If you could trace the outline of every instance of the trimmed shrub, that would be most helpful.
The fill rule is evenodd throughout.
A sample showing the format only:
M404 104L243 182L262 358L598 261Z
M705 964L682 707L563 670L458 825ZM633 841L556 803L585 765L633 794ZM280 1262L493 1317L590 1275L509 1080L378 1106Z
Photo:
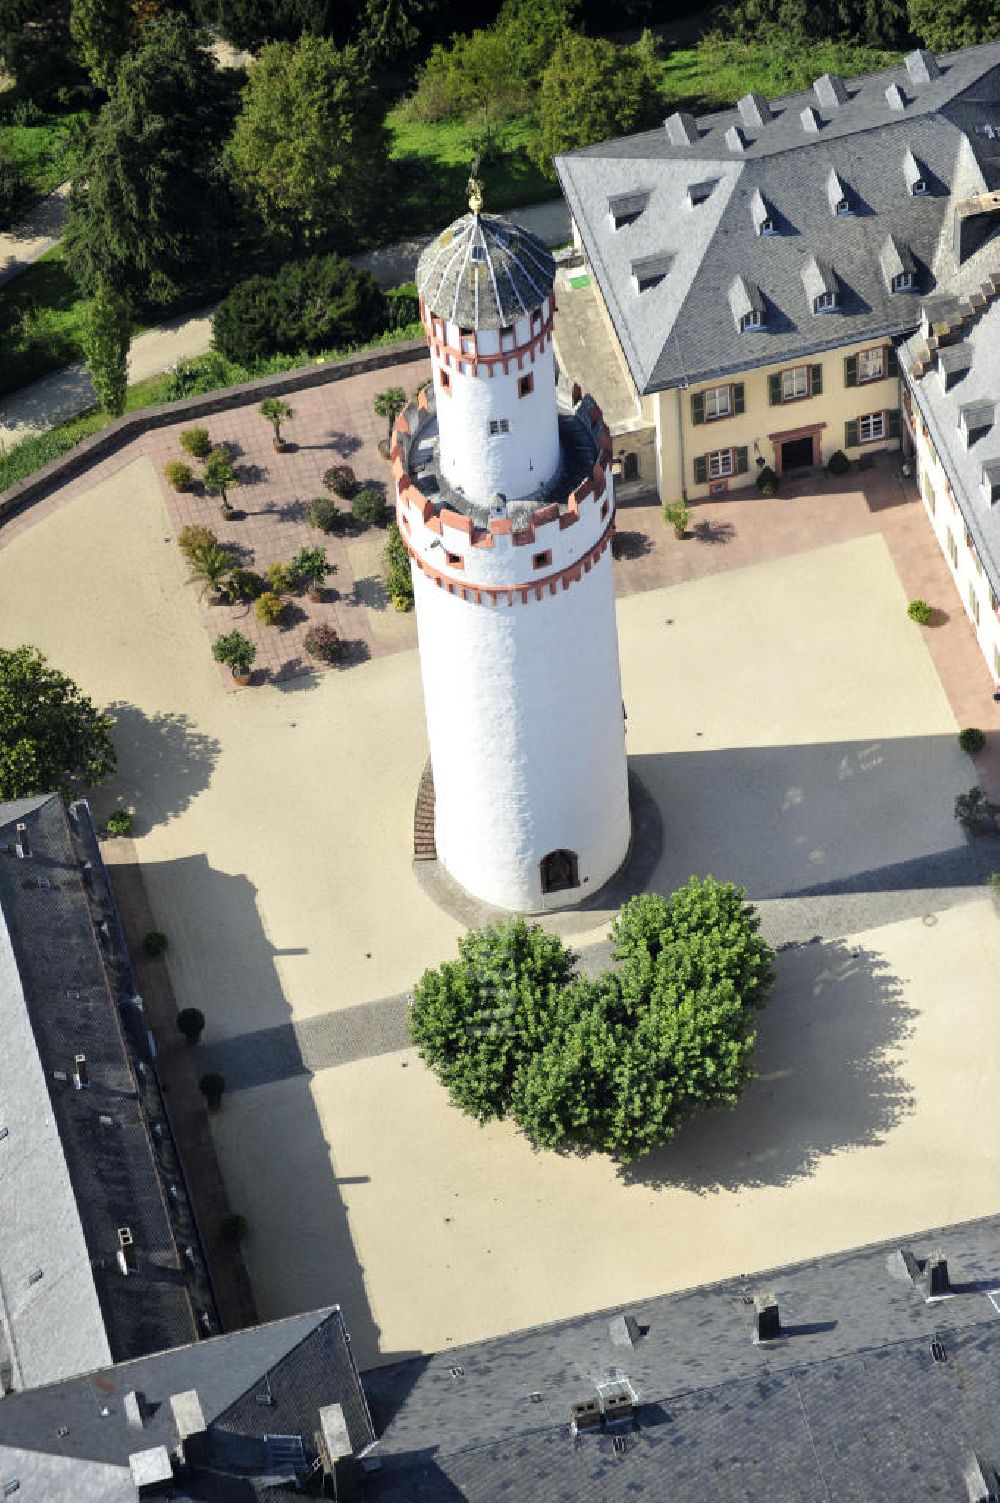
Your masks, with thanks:
M196 1007L186 1007L178 1012L176 1022L178 1030L185 1038L189 1045L193 1045L198 1042L205 1026L205 1015Z
M249 674L256 655L256 645L236 628L219 636L213 644L212 653L216 661L228 667L234 677L241 677Z
M131 834L134 826L134 817L131 811L125 810L116 810L108 817L106 828L108 835L114 837L124 837Z
M318 623L307 631L304 638L304 647L309 655L330 665L339 659L343 651L343 645L339 636L333 627L327 623Z
M182 492L189 489L194 479L194 472L189 464L179 460L171 460L164 465L164 475L168 483L175 491Z
M168 938L162 931L154 930L148 932L144 937L143 944L145 951L150 957L155 958L162 956L168 948Z
M196 524L189 524L183 528L178 538L178 546L188 562L194 564L200 556L209 550L218 546L219 541L216 534L209 528Z
M307 509L307 517L310 525L325 533L330 533L336 530L341 518L340 509L331 497L318 497L311 501Z
M276 560L267 567L267 577L270 584L270 592L277 594L289 593L294 586L295 582L290 565Z
M254 610L258 620L267 625L276 625L280 623L285 612L285 602L272 590L267 590L254 602Z
M349 464L341 463L330 467L323 473L323 483L325 487L340 499L349 500L355 495L358 485L355 473Z
M327 578L337 573L337 565L329 563L324 547L301 549L288 563L287 568L292 588L314 592L322 589Z
M209 1111L217 1111L221 1107L225 1086L225 1079L222 1075L215 1072L209 1072L199 1078L199 1088L205 1098Z
M845 453L841 450L836 450L830 459L827 468L829 473L834 476L840 476L846 473L850 467L850 462Z
M383 555L384 572L389 595L396 610L402 612L412 610L414 603L414 595L410 559L397 524L394 520L388 527Z
M273 276L256 275L238 283L218 305L213 318L213 345L228 360L245 363L264 357L301 351L312 354L339 344L363 340L389 327L389 308L385 297L371 273L356 269L341 255L327 254L287 263Z
M961 749L967 754L976 755L984 750L986 743L986 735L980 728L965 728L959 734L958 740Z
M194 458L205 459L213 449L208 429L197 426L180 432L179 441L183 450Z
M231 571L225 582L224 588L227 599L232 604L255 601L267 590L267 582L259 573L239 565Z
M369 487L359 491L352 500L351 508L352 518L367 525L379 525L384 521L386 510L385 496L382 491Z
M933 616L933 609L927 601L917 598L908 603L907 612L909 619L924 626L929 623Z
M418 290L415 283L407 283L387 290L385 294L387 307L386 312L386 327L394 329L404 328L418 321L420 317Z
M989 799L982 788L976 785L967 792L956 796L954 807L954 817L967 831L996 829L996 817L1000 811L1000 807Z
M769 466L765 465L758 471L757 484L762 495L767 496L773 495L778 487L779 479L775 471Z

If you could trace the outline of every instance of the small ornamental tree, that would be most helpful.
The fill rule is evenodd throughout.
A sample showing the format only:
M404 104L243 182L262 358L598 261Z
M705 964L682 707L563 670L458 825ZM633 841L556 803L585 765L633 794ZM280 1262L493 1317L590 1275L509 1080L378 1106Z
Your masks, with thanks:
M86 697L72 680L52 667L38 649L25 644L15 649L0 649L0 800L13 800L56 790L69 798L82 788L94 786L115 771L116 756L112 740L112 721Z
M388 430L388 437L390 441L395 420L406 404L406 398L404 390L399 387L391 387L378 392L373 401L373 410L376 415L383 417L387 420Z
M253 662L256 656L256 646L240 630L234 629L217 637L212 650L214 659L229 668L234 678L245 678L250 674Z
M178 492L185 491L189 489L194 479L194 473L190 465L180 460L170 460L164 466L164 475L171 487Z
M390 597L396 609L404 612L414 608L414 593L410 559L397 523L391 522L387 530L387 538L383 553L383 563L386 582Z
M612 952L618 965L593 979L574 976L572 954L538 926L519 920L466 934L459 944L460 959L425 973L415 989L410 1022L412 1039L448 1089L454 1104L480 1120L511 1115L535 1147L602 1152L627 1162L670 1140L685 1121L702 1108L735 1104L751 1078L755 1013L763 1006L773 980L773 953L759 935L759 919L740 887L695 877L669 899L647 894L625 905L612 927Z
M196 1007L185 1007L178 1012L176 1021L178 1030L184 1037L187 1043L192 1046L198 1043L205 1026L205 1015Z
M217 535L210 529L199 524L188 524L182 530L178 538L178 546L189 563L193 564L202 553L218 545Z
M223 591L226 579L234 567L235 560L232 552L217 544L212 544L203 549L192 562L192 569L187 583L201 584L202 594L206 592L217 595Z
M260 412L272 425L274 437L274 443L276 447L283 443L281 431L281 423L290 420L294 417L293 409L280 398L272 397L264 400L260 406Z
M309 504L307 510L307 517L310 525L325 533L332 533L338 526L342 516L340 509L333 498L324 496L313 499Z
M329 623L321 622L309 628L305 634L303 644L306 652L312 657L324 663L331 664L339 660L343 654L343 644L337 632Z
M363 524L377 526L384 521L386 509L385 497L381 491L373 487L368 487L359 491L352 500L351 511L354 520Z
M354 470L349 465L342 463L330 467L323 473L323 483L325 487L340 499L348 500L353 497L357 489L357 482Z
M205 460L213 450L209 431L203 427L195 427L182 431L179 437L180 446L192 457Z
M303 548L290 560L287 566L291 587L315 593L321 590L326 580L337 572L337 565L328 561L325 549L320 548Z
M229 511L228 490L237 483L238 478L228 450L223 445L213 449L206 458L203 478L206 490L211 494L221 496L223 515Z

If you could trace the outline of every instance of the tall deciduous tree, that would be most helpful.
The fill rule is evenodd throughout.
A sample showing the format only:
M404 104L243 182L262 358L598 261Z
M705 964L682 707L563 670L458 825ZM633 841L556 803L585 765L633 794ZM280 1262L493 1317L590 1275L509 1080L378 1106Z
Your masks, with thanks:
M369 88L363 60L355 47L339 49L328 39L303 34L297 43L276 43L264 48L249 77L228 150L229 173L238 195L274 239L305 247L327 240L346 245L362 229L378 200L387 154L386 137L374 91Z
M70 20L70 32L79 50L84 67L95 84L110 93L120 59L128 47L133 20L131 0L72 0Z
M481 1120L511 1115L535 1146L578 1151L597 1150L628 1161L666 1143L698 1109L735 1104L751 1077L755 1013L763 1006L773 979L771 950L758 934L759 919L739 887L695 877L669 900L649 895L627 903L612 928L612 949L618 966L593 979L574 976L573 958L555 938L521 920L464 936L458 959L424 975L414 991L411 1035L460 1108Z
M124 413L128 384L128 360L131 330L129 301L108 278L102 277L86 309L82 341L87 362L97 397L103 409L114 417Z
M909 26L924 45L935 51L944 51L975 44L996 38L1000 33L1000 3L996 0L908 0Z
M567 32L557 45L542 78L540 98L540 131L537 154L542 170L554 177L551 160L554 155L616 136L629 134L652 124L657 115L659 101L655 68L655 45L649 33L631 47L619 49L606 40Z
M222 212L217 170L224 116L214 63L203 36L183 16L167 13L151 22L142 33L140 44L121 60L108 103L102 108L73 182L66 239L68 260L83 291L93 296L101 279L113 280L136 306L156 307L171 303L181 289L212 273L221 259L218 235Z
M114 771L116 764L109 717L99 712L71 679L52 667L38 649L25 645L13 650L0 649L0 799L9 800L59 790L65 797L97 783Z

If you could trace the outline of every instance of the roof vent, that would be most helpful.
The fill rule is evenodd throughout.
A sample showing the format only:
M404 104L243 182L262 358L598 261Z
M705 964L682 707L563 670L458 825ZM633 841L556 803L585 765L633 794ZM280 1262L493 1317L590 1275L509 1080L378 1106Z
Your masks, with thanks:
M963 405L959 408L958 421L958 429L963 446L967 449L993 427L995 418L995 403L989 399Z
M320 1437L322 1442L321 1451L327 1471L332 1470L334 1463L351 1455L353 1451L342 1405L338 1403L332 1403L319 1408Z
M631 264L631 272L634 291L641 294L658 286L669 273L674 258L667 253L633 260Z
M15 853L19 859L30 859L32 854L27 826L24 822L18 822L16 826Z
M728 296L737 331L742 333L762 329L766 322L766 311L764 301L759 286L749 281L741 275L737 275L730 285Z
M755 1319L754 1342L761 1343L778 1339L781 1335L780 1317L777 1296L771 1293L754 1296L754 1313Z
M635 1316L622 1314L615 1317L609 1324L609 1333L612 1344L621 1347L634 1347L643 1333Z
M888 86L885 90L885 98L891 110L901 111L905 109L907 102L906 96L901 88L898 84L894 83Z
M821 130L822 121L816 109L811 106L808 106L800 112L800 119L803 130L809 133L817 133Z
M827 73L814 81L813 88L820 105L828 109L835 109L848 102L849 96L843 79L839 75Z
M974 1453L964 1472L968 1503L996 1503L1000 1495L1000 1478L995 1467L979 1455Z
M927 1263L926 1271L927 1294L929 1298L940 1298L950 1292L950 1283L947 1260L943 1252L939 1250L933 1253Z
M909 148L903 157L903 172L906 183L912 196L926 196L928 192L927 172Z
M851 214L852 208L847 189L835 169L831 168L827 180L827 194L832 212L837 216L842 217Z
M137 1273L138 1267L138 1260L132 1232L129 1227L119 1227L118 1232L119 1247L117 1254L117 1260L118 1266L123 1276Z
M967 375L972 363L972 352L964 345L955 345L941 348L937 351L937 369L942 389L948 391Z
M603 1417L601 1406L597 1399L588 1399L571 1404L570 1409L570 1417L571 1433L575 1435L582 1430L602 1428Z
M1000 460L992 460L983 464L982 473L982 489L984 497L988 504L993 505L1000 499Z
M734 124L727 129L725 137L727 147L730 151L742 153L747 149L748 141L741 127Z
M759 93L751 92L742 97L738 102L737 107L741 119L745 125L760 127L765 125L773 119L771 108L766 98Z
M924 49L917 49L906 56L904 61L908 77L912 83L918 84L928 83L941 76L941 69L934 54Z
M664 123L668 138L673 145L678 146L694 144L699 138L699 131L693 116L686 112L675 112L666 119Z
M144 1421L143 1416L143 1397L141 1393L131 1389L124 1395L123 1406L128 1426L133 1429L142 1429Z
M614 196L608 198L608 209L613 229L617 231L635 222L641 215L648 204L650 195L647 190L634 193Z
M758 236L773 235L777 233L776 224L772 211L763 196L759 188L755 188L751 197L751 214L755 229Z

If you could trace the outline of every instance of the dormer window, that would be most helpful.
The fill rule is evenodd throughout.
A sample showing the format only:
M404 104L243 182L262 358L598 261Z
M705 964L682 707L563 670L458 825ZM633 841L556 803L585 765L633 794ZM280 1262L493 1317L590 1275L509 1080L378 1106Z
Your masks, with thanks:
M809 257L802 269L802 280L813 315L835 311L839 306L840 301L838 280L832 266L813 257Z
M688 188L688 199L691 207L697 206L706 201L710 197L715 185L715 181L705 181L690 184Z
M637 259L631 263L631 271L633 287L640 295L658 286L668 274L674 257L666 254Z
M765 217L761 222L758 231L761 236L769 236L777 233L774 220L769 217Z
M829 291L819 294L813 301L813 310L816 314L824 312L834 311L837 307L838 303L838 294L834 291Z
M777 234L777 225L770 206L764 198L759 189L755 189L751 198L751 214L755 229L758 236L768 236Z
M913 272L909 271L905 271L891 277L891 293L897 293L911 291L915 290L915 277Z
M608 210L612 228L617 231L634 223L640 218L649 201L649 193L645 191L635 193L610 197L608 201Z
M759 287L739 274L730 285L728 296L736 327L740 333L762 329L766 321L766 309L764 300Z
M852 214L852 206L847 189L835 170L831 169L827 181L827 196L833 213L838 217L844 217Z
M911 184L910 192L914 196L926 196L928 192L928 186L926 180L922 178L916 178Z
M751 312L742 315L740 319L740 332L761 331L765 326L764 317L762 312Z
M851 211L850 204L846 198L841 198L836 202L835 209L836 216L842 216L849 215Z

